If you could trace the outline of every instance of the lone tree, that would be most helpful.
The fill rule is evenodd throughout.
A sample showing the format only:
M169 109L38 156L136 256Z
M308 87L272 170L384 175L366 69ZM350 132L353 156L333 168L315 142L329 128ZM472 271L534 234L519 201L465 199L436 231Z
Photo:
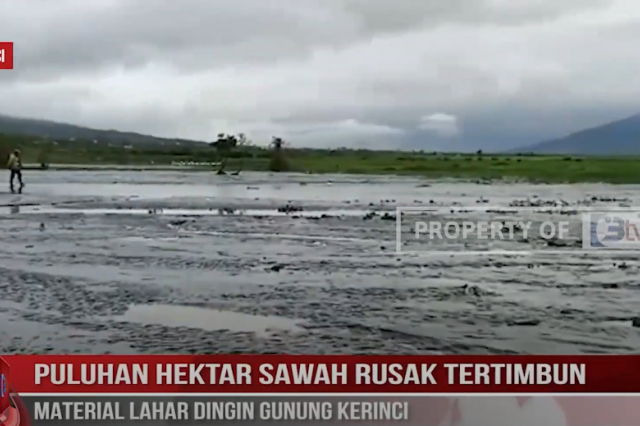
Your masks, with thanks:
M229 153L238 145L238 138L234 135L228 135L223 133L219 133L216 141L210 143L209 145L213 147L216 151L220 160L224 158L228 157Z
M284 172L290 170L288 161L285 155L284 151L284 147L286 143L282 138L278 137L273 137L271 144L272 150L272 154L271 159L269 165L269 170L275 172Z
M236 138L237 139L236 146L239 148L243 148L251 146L251 142L246 136L244 133L239 133Z
M272 138L272 142L271 144L275 151L276 150L282 150L285 144L285 142L282 138L278 137L274 137Z
M217 174L225 174L225 169L228 158L230 154L238 145L238 138L234 135L228 135L223 133L219 133L216 141L210 143L209 145L215 149L217 154L217 158L220 163L220 167Z
M221 133L219 133L216 141L210 143L209 145L215 149L217 159L220 163L220 167L217 174L225 174L225 169L228 159L233 156L234 151L242 150L253 145L244 133L240 133L236 135ZM233 174L239 174L240 170L239 170Z

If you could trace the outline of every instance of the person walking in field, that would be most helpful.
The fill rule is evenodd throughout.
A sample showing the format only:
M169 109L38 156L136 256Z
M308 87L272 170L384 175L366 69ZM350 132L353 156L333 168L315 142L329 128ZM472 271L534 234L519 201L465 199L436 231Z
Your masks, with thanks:
M17 176L20 186L18 192L21 193L24 186L21 170L22 166L20 155L22 153L17 149L9 156L9 160L7 166L11 173L10 178L10 188L12 193L15 193L14 184L14 180Z

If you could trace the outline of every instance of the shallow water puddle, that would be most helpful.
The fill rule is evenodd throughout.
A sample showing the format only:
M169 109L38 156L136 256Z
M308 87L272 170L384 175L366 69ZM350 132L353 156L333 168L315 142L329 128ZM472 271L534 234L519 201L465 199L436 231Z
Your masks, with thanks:
M171 327L183 327L198 328L211 331L220 330L227 330L235 332L252 332L265 335L272 329L286 330L303 333L304 329L299 326L300 322L286 318L273 316L258 316L233 312L185 306L165 305L131 305L125 314L117 318L124 321L146 324L156 324Z

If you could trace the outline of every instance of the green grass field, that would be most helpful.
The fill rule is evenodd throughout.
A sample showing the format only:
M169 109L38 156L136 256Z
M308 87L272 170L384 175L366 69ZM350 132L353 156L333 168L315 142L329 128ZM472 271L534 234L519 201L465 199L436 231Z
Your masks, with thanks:
M504 179L551 183L604 182L609 183L640 183L640 157L592 157L494 154L469 154L389 151L284 149L290 171L312 173L385 174L425 176L429 178ZM56 169L56 164L137 166L141 169L170 166L175 162L218 162L226 157L226 170L230 172L240 169L244 171L268 171L273 152L269 149L254 147L238 148L222 156L215 149L207 145L184 147L178 145L128 148L84 141L50 142L36 142L33 137L0 135L0 150L4 159L16 146L22 150L24 164L48 163L51 169ZM204 167L215 171L215 167Z

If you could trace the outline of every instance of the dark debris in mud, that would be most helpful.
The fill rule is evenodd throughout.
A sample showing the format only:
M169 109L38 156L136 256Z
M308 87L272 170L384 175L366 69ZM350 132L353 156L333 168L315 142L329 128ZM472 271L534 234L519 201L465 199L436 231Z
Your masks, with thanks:
M286 205L279 207L278 207L277 211L283 213L291 213L300 212L304 210L303 207L290 204L286 204Z

